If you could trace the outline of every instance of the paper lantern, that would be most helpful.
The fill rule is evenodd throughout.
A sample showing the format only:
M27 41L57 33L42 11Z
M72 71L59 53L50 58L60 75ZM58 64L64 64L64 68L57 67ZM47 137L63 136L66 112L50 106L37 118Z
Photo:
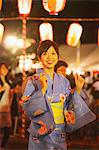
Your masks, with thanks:
M2 7L2 0L0 0L0 11Z
M33 0L18 0L18 6L19 12L21 15L25 15L25 16L29 15L31 9L32 1Z
M42 0L42 3L45 10L49 12L49 14L54 15L58 15L58 11L59 12L63 10L65 6L66 0Z
M3 35L4 29L4 27L1 23L0 26L0 43L1 43Z
M66 39L67 44L70 46L76 46L78 43L80 39L82 32L82 26L80 24L76 23L72 23L69 28Z
M99 45L99 27L98 29L98 47Z
M43 23L39 26L40 40L42 41L46 40L50 40L53 41L53 29L51 24L49 23Z

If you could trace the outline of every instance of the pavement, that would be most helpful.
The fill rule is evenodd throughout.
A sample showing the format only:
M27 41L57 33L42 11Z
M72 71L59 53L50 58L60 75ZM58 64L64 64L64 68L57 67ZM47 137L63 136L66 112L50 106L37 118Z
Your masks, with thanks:
M99 150L99 142L98 142L94 140L90 140L86 139L88 140L79 139L78 141L78 139L74 140L75 139L68 141L67 140L68 150ZM10 137L9 141L5 150L27 150L28 144L28 138L23 138L19 136L14 136L16 137Z
M19 136L11 136L7 144L5 149L3 150L27 150L28 143L28 139L27 138L23 138ZM1 149L0 148L0 150L1 150Z

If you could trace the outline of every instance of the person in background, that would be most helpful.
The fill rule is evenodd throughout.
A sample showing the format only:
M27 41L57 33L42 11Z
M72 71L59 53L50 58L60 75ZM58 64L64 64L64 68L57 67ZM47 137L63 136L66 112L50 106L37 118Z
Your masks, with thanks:
M66 76L66 69L68 66L68 64L64 61L63 60L59 60L55 66L54 70L56 71L54 72L58 72L57 73L62 75L65 76Z
M98 73L92 85L91 93L93 96L93 101L91 105L91 108L96 115L96 119L92 124L91 128L92 134L93 139L98 142L99 140L99 132L98 131L99 119L98 115L99 111L99 75ZM94 131L93 129L94 127Z
M9 83L8 76L8 66L4 63L0 63L0 131L1 139L0 146L0 150L4 150L4 148L5 148L9 138L11 131L11 125L12 127L11 120L11 108L12 98L11 87Z
M85 78L85 86L86 92L87 90L90 94L91 90L91 89L93 81L93 77L91 72L89 71L85 72L85 76L84 74Z
M91 92L93 96L93 97L95 100L99 100L99 74L97 74L96 78L93 83L92 86Z
M15 134L18 133L18 129L19 117L19 99L20 99L22 95L21 91L22 83L22 73L17 73L19 74L15 74L15 75L13 83L13 95L11 109L12 122L13 136L17 135Z
M73 73L72 73L69 75L66 74L66 70L68 66L68 65L65 61L61 60L59 60L57 64L56 64L54 69L56 73L57 73L64 76L65 77L69 80L71 86L71 90L72 92L75 88L76 87L75 80Z

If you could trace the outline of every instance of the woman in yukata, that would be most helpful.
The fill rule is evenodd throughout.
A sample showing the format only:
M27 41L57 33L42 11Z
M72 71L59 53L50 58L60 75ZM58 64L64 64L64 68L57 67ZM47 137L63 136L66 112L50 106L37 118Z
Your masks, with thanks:
M54 120L55 124L55 129L51 132L50 133L45 135L38 138L33 134L33 128L34 130L33 124L34 118L32 117L33 113L32 112L34 107L32 102L33 98L33 96L32 95L32 100L28 99L32 92L33 91L35 96L36 91L35 87L31 81L31 78L28 78L27 82L26 83L24 93L20 102L22 103L23 108L31 120L30 128L28 129L29 133L30 133L29 138L28 150L44 150L42 149L49 150L65 150L67 149L66 138L66 130L65 132L66 123L66 121L68 125L70 123L74 124L75 122L75 115L71 113L71 118L68 117L68 114L64 116L64 104L66 100L66 97L68 97L70 93L71 89L69 80L63 76L58 74L54 72L54 68L58 61L59 57L59 51L56 43L49 40L42 41L39 45L37 53L39 61L41 61L43 65L43 69L38 70L37 74L36 75L32 77L33 80L38 80L40 84L39 85L39 93L36 98L36 102L39 103L40 98L46 98L47 103L49 104L50 110L53 115ZM75 80L76 84L76 88L74 92L74 94L76 93L80 94L81 91L84 83L84 79L80 76L76 75ZM49 119L47 116L46 120L50 123ZM45 114L43 113L40 115L42 116ZM39 118L39 114L38 117L36 118Z

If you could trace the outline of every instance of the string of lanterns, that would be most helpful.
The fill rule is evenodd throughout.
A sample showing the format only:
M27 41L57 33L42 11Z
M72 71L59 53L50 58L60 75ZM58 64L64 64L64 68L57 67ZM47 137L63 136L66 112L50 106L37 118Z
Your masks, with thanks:
M31 18L27 16L29 16L32 4L32 0L18 0L18 6L19 14L21 15L20 17L12 18L0 18L0 20L13 20L22 19L22 35L24 43L24 46L22 50L23 56L20 60L20 61L19 65L23 63L22 70L23 68L23 74L26 70L26 65L30 63L30 64L32 63L31 60L27 59L26 58L26 47L25 43L26 39L26 20L40 20L45 21L43 20L49 21L47 20L58 21L84 21L84 20L88 21L92 21L94 20L99 21L99 18L82 18L84 19L78 18ZM70 25L66 38L66 43L70 46L77 46L77 45L79 42L82 32L83 28L82 27L79 23L74 23ZM49 12L50 15L58 15L58 13L64 9L66 4L66 0L42 0L42 4L44 9ZM42 41L48 39L52 40L53 42L53 28L51 24L46 22L47 23L42 23L39 27L40 40ZM23 111L22 116L22 136L24 139L25 135L25 114ZM4 30L4 27L1 23L0 26L0 43L2 40L2 38ZM0 0L0 11L2 7L2 0ZM99 34L99 31L98 32ZM99 40L99 37L98 38Z
M57 21L55 20L60 21L76 21L74 22L81 21L99 21L99 18L32 18L27 16L29 16L32 5L32 0L18 0L18 6L19 14L21 15L20 17L12 18L0 18L0 20L15 20L13 19L17 20L19 19L23 20L23 33L22 33L24 41L25 41L26 37L26 20L42 20L42 21L46 20L46 21L48 20ZM64 9L66 4L66 0L42 0L42 4L44 9L50 13L48 14L55 15L57 14L58 16L58 13ZM45 28L45 30L45 31L44 30L44 29L39 29L40 31L40 38L41 40L41 35L43 36L41 32L45 32L47 32L46 34L46 38L45 39L47 38L47 40L49 35L50 36L48 32L46 29L48 24L48 22L45 26L41 25L44 27L38 27L41 28ZM0 0L0 11L2 7L2 0ZM1 36L3 33L4 29L0 28L2 34L0 34ZM50 25L51 34L53 34L52 32L53 32L51 28L52 25ZM68 37L66 40L67 44L68 42ZM23 50L23 53L25 53L25 50ZM50 37L49 37L50 40L52 38ZM73 28L72 26L72 30L74 30ZM70 28L69 31L71 30ZM54 35L50 35L52 36ZM25 42L23 43L25 44ZM69 43L68 45L70 45ZM23 46L25 47L25 45Z
M62 21L73 21L73 20L77 23L72 23L69 28L66 37L66 44L68 44L70 46L77 46L79 42L82 32L82 26L77 22L80 21L84 20L89 21L93 21L93 18L33 18L29 17L30 11L31 11L32 3L33 3L32 0L17 0L18 2L18 8L20 16L15 18L4 18L5 20L9 19L11 20L16 19L14 20L21 19L22 21L22 35L24 43L24 45L22 51L24 57L23 71L24 73L25 64L26 46L26 20L43 20ZM67 0L42 0L42 4L44 9L51 15L58 15L58 13L64 9L66 5ZM46 23L42 23L39 27L39 33L41 42L42 41L48 39L53 40L53 28L51 24L47 22ZM0 42L1 42L4 30L4 27L1 23L0 25ZM0 11L2 7L2 0L0 0ZM98 21L99 19L99 18L94 18L94 20ZM0 18L1 21L3 19L1 18Z
M74 21L77 23L72 23L69 28L66 37L66 44L68 44L70 46L78 46L79 44L78 45L82 32L82 26L77 22L80 21L84 20L89 21L93 21L93 18L33 18L29 17L30 11L31 11L32 3L33 3L32 0L18 0L18 8L20 16L15 18L5 18L5 20L9 19L11 20L16 19L14 20L21 19L22 21L22 35L24 43L24 46L22 50L24 60L23 65L23 72L25 72L25 64L26 46L26 20L43 20L62 21ZM66 4L66 0L42 0L42 4L44 9L49 12L50 15L58 15L58 13L64 9ZM47 22L46 23L42 23L39 27L39 33L41 42L42 41L48 39L53 40L53 28L51 24ZM2 35L3 37L4 28L2 24L0 30L0 42L2 39ZM2 7L2 0L0 0L0 10ZM98 21L99 19L99 18L94 18L94 20ZM3 19L1 18L0 18L1 20Z

